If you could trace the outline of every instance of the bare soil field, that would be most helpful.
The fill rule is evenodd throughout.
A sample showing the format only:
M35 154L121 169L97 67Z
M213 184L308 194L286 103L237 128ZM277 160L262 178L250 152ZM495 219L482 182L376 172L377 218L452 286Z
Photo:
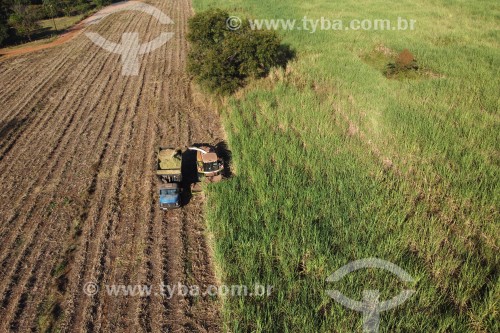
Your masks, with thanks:
M82 292L86 282L93 282L102 287L107 284L141 284L157 286L161 283L205 286L216 283L203 218L203 197L195 197L183 209L167 212L158 210L155 170L155 146L163 145L184 147L197 142L218 143L223 137L217 113L194 102L190 79L185 71L187 18L192 14L190 1L149 1L174 21L174 25L162 25L152 16L134 11L117 12L88 29L118 43L123 32L139 32L141 42L150 41L166 30L176 33L166 45L140 58L141 67L139 76L122 76L120 56L98 48L83 33L63 45L0 61L0 202L0 331L125 332L212 332L220 330L218 301L210 298L109 296L103 289L91 297Z

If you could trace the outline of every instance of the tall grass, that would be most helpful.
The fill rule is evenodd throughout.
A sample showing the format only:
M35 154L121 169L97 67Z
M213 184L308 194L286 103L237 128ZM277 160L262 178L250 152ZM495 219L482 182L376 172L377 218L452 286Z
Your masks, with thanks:
M495 332L499 330L498 313L500 290L498 270L500 186L500 125L499 118L500 66L499 9L495 1L355 1L244 1L196 0L195 7L197 11L213 6L225 8L238 15L260 18L318 18L322 16L341 19L388 18L406 17L417 20L416 31L321 31L311 34L301 31L281 31L285 41L298 51L298 59L285 70L276 70L267 80L251 83L249 87L229 100L222 111L237 174L229 181L209 186L207 215L215 240L216 258L225 283L249 284L258 283L274 285L274 294L268 298L227 298L224 303L226 330L237 332L340 332L361 331L361 315L336 304L324 291L338 288L351 298L360 300L362 289L381 289L381 299L389 299L405 288L415 288L416 294L402 306L382 314L381 331L428 332ZM377 257L393 262L408 271L416 280L407 286L380 270L360 271L333 285L324 281L329 275L349 261L367 257ZM425 73L415 79L390 80L384 76L380 65L390 61L388 53L411 49Z

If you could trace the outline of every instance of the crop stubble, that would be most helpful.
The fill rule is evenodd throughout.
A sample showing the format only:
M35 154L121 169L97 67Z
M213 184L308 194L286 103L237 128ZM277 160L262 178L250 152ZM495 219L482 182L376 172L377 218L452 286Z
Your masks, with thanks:
M119 57L97 48L83 35L59 47L8 59L0 63L1 97L0 180L2 188L0 218L0 318L0 331L25 331L36 329L58 328L64 331L219 331L218 302L205 298L194 299L175 296L171 299L160 297L111 297L102 291L90 298L83 293L83 285L91 280L102 286L106 284L143 284L157 286L162 282L174 285L178 283L206 285L215 283L202 216L203 198L195 198L183 209L165 213L157 209L154 151L157 145L186 146L194 142L217 142L222 136L216 114L195 104L192 99L190 79L185 72L187 19L192 11L188 1L152 1L156 5L176 22L168 28L176 34L164 47L141 58L140 76L122 77ZM151 16L130 11L115 14L92 29L117 42L124 31L139 31L142 40L151 40L166 29Z

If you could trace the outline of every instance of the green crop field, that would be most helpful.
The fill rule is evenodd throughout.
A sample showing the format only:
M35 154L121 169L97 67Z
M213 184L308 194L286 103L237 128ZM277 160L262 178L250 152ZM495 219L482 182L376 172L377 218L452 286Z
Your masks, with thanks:
M417 292L404 304L381 314L380 332L498 332L500 288L499 274L500 140L500 7L497 0L481 1L420 0L384 1L330 1L194 0L195 11L217 7L244 18L320 19L396 19L400 17L416 20L415 31L277 31L296 52L296 59L285 69L274 70L267 78L250 82L247 87L221 103L221 111L232 155L233 178L208 188L207 218L214 237L214 250L220 278L226 284L266 284L275 286L270 297L226 297L223 301L224 329L233 332L362 332L362 315L335 302L325 291L335 288L354 300L362 300L362 290L380 289L380 300L390 299L404 289L413 289ZM334 283L326 282L328 276L351 261L371 257L381 258L400 266L413 277L414 283L405 283L390 273L379 269L359 270ZM386 78L384 69L404 48L414 53L420 68L415 75Z

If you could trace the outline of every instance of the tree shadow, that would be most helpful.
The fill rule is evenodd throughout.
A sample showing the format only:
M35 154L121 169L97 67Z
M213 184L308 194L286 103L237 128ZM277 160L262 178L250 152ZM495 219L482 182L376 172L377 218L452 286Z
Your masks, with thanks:
M40 27L33 32L30 37L22 36L18 35L13 32L3 41L2 47L16 46L30 42L34 42L38 40L50 38L55 37L67 31L66 29L60 29L56 30L51 27ZM10 29L13 31L15 29Z
M224 163L224 167L223 176L225 178L229 178L232 176L231 165L232 157L232 153L228 146L228 143L225 141L221 141L215 145L216 152L219 157L221 157Z
M263 78L267 76L273 68L281 68L284 70L286 70L288 63L296 59L296 51L288 44L281 44L278 46L276 58L272 66L266 68L259 76L259 78ZM246 83L242 81L241 87L245 87ZM245 78L243 76L242 80Z
M54 37L54 36L62 34L66 29L61 29L55 30L54 28L50 27L46 27L38 29L37 28L36 32L31 35L31 40L34 41L41 39L44 39Z
M279 47L278 66L284 69L286 69L287 66L289 62L295 60L296 58L296 51L288 44L281 44Z

